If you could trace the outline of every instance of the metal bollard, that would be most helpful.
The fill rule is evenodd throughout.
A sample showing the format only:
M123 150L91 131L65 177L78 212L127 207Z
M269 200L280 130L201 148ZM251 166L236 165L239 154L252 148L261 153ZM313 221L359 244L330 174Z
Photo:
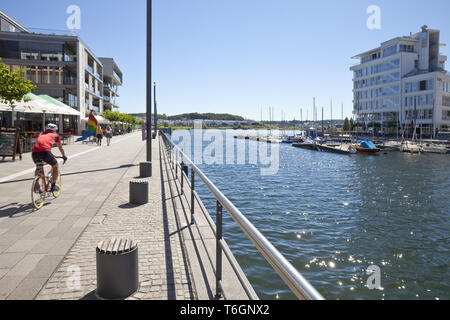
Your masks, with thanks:
M111 238L113 239L101 241L97 246L96 251L97 285L96 293L99 297L107 299L123 299L130 296L138 290L139 284L138 259L138 250L137 243L130 239Z
M131 204L140 205L148 203L148 194L149 190L148 181L146 180L132 180L131 182L130 180L129 197L129 201Z
M151 161L147 161L145 162L141 162L140 165L140 177L144 178L145 177L151 177L152 175L152 163Z

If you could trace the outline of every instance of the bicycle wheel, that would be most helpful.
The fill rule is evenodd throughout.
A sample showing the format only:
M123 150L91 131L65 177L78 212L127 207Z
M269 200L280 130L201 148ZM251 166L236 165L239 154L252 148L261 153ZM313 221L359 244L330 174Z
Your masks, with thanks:
M56 191L52 192L52 193L55 198L58 198L60 196L61 192L62 184L61 179L61 175L59 170L57 180L55 184L56 188L57 187Z
M32 202L35 208L38 209L42 208L44 204L45 200L46 192L45 193L46 188L45 187L44 178L40 176L36 176L32 184L31 193Z

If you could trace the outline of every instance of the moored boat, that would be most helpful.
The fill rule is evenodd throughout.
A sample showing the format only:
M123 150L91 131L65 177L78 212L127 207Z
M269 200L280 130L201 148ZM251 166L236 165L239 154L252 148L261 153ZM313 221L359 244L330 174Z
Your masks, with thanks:
M425 143L421 145L423 152L431 153L446 154L450 153L450 149L443 145L441 145L430 143Z
M418 153L423 152L423 148L419 145L410 141L404 141L401 146L400 151L403 152L414 153Z
M365 153L376 153L380 152L380 148L377 148L371 141L365 140L366 141L361 141L357 146L356 144L356 149L358 152Z
M357 151L353 144L345 143L343 143L338 145L324 144L318 144L316 148L319 151L335 153L344 154L355 154Z

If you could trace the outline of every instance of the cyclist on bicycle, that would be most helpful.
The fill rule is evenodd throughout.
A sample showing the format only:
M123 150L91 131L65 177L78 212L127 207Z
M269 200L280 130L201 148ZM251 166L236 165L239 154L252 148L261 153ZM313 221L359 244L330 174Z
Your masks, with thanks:
M41 133L38 138L32 150L32 158L36 166L35 176L39 173L39 171L43 169L43 161L53 167L51 188L50 192L56 191L56 183L58 176L59 169L57 160L54 156L51 151L52 147L55 143L59 149L63 157L64 162L67 161L64 150L62 146L60 137L56 132L58 129L57 125L51 123L47 125L47 130Z

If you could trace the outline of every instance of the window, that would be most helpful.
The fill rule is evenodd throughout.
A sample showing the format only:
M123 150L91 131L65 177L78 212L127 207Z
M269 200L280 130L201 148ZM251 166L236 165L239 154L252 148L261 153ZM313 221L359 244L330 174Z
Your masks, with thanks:
M414 47L415 46L411 45L400 44L400 50L398 51L403 52L414 52Z
M449 106L450 108L450 97L448 96L443 96L442 99L442 105L445 106Z
M397 53L397 45L393 45L393 46L388 47L383 50L383 57L386 57Z

